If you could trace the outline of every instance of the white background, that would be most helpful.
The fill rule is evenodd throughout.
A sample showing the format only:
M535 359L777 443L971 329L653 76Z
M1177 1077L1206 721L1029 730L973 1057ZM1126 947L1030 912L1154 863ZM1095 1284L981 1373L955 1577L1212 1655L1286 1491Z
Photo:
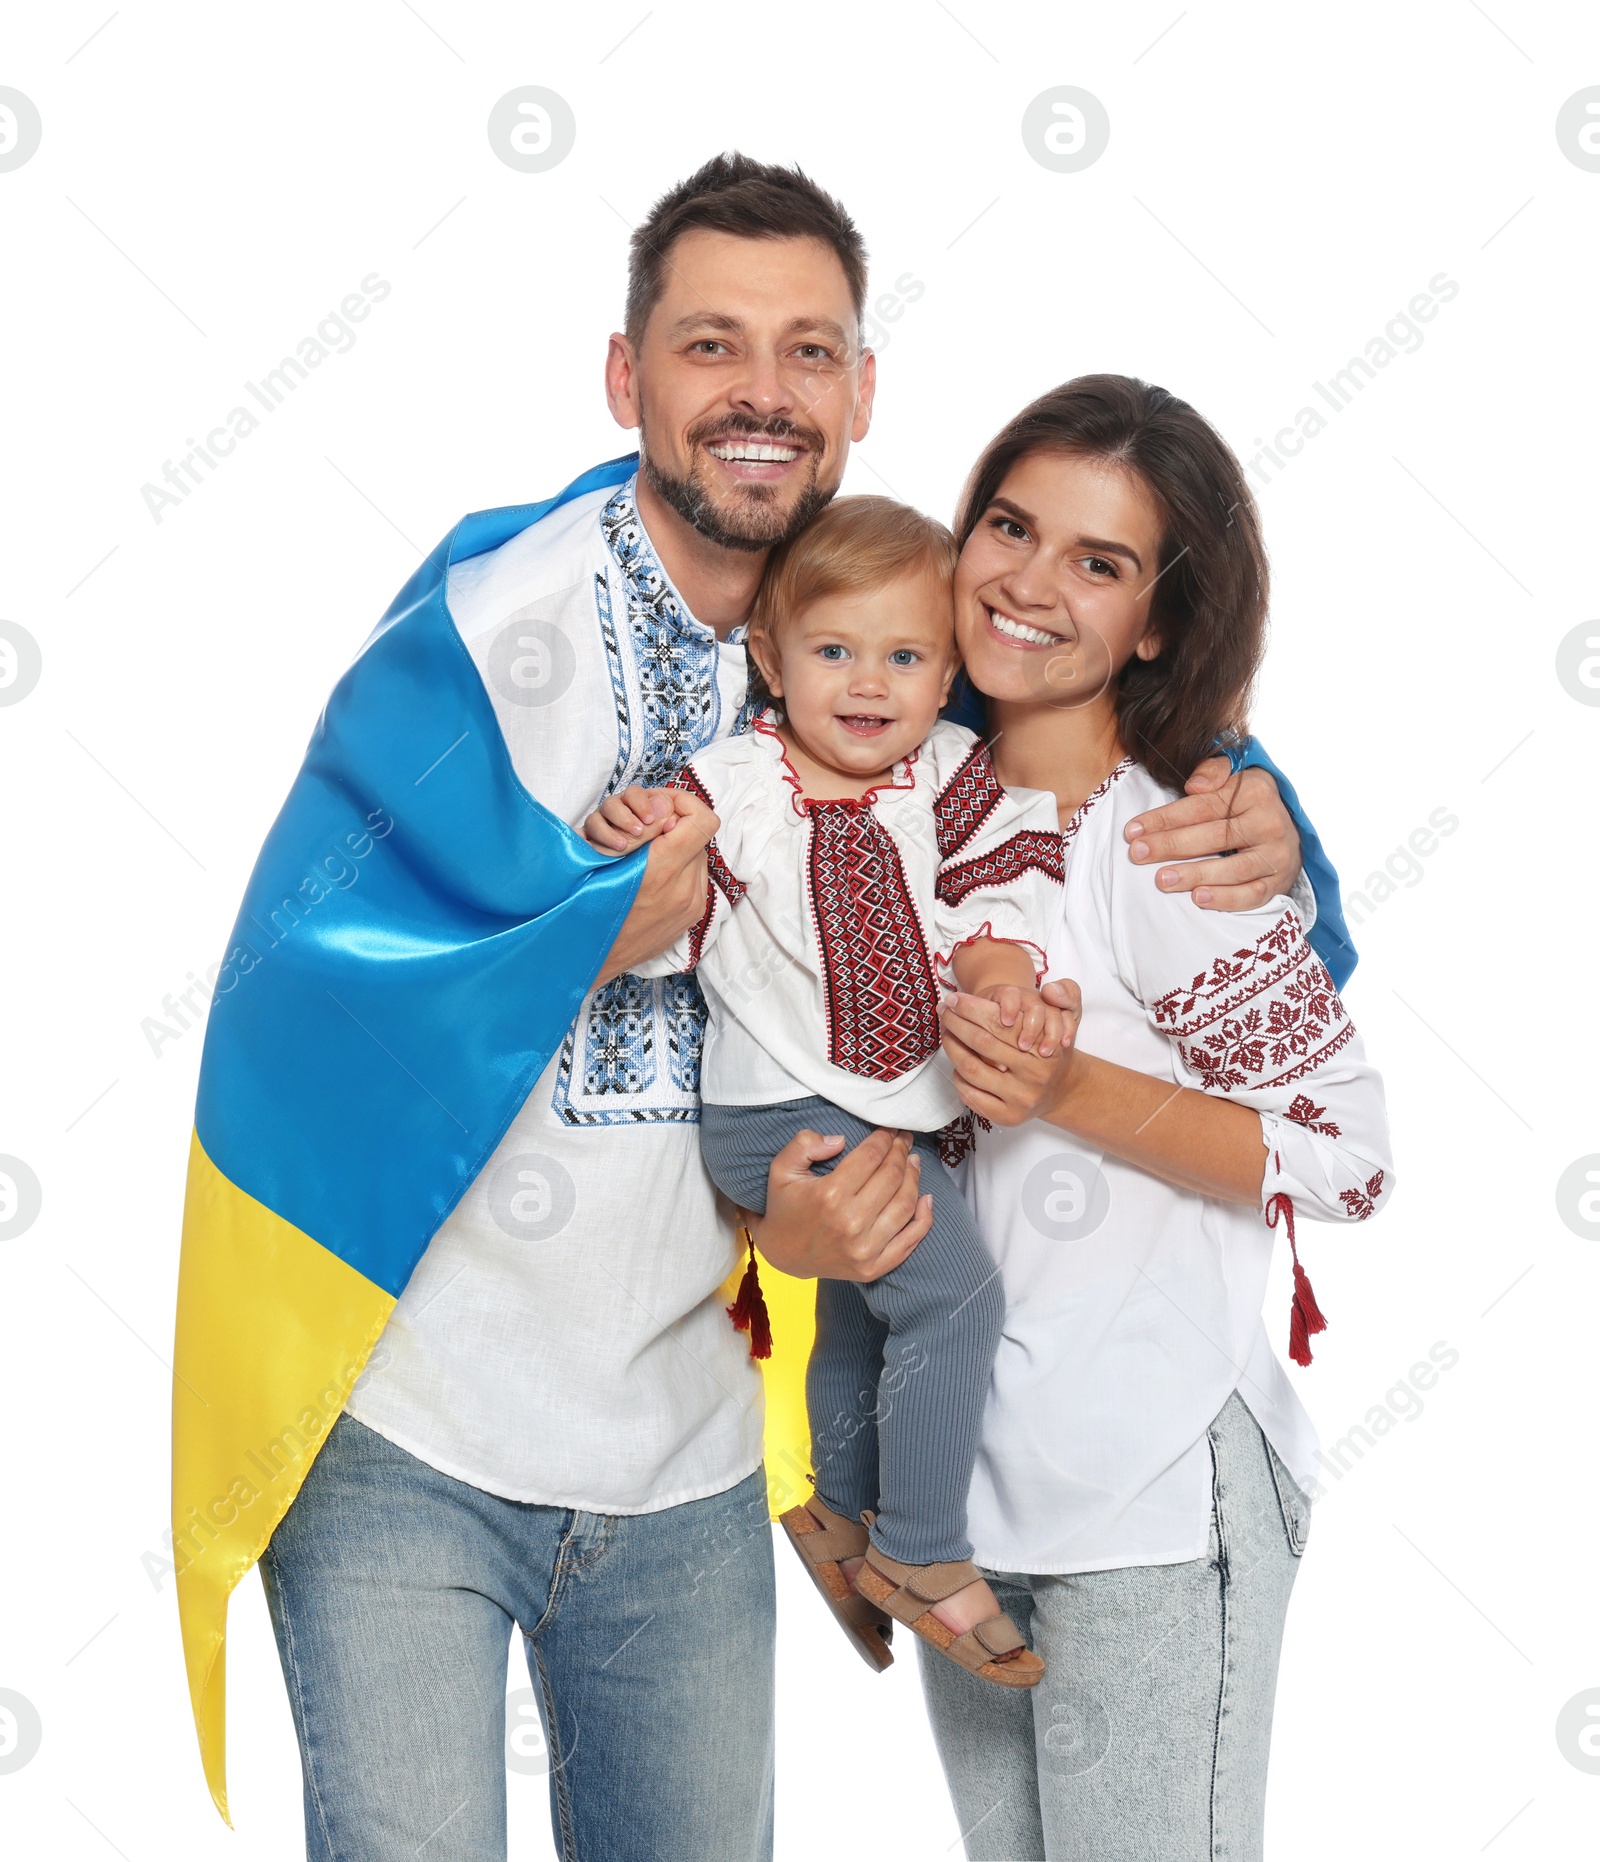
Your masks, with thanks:
M466 510L542 496L629 444L604 411L599 367L622 301L626 231L663 189L722 146L803 165L848 202L872 249L876 294L907 273L925 288L883 332L878 420L845 481L949 515L965 465L999 422L1042 388L1090 368L1137 372L1183 393L1249 455L1441 271L1460 293L1260 495L1275 565L1274 636L1256 727L1297 781L1351 891L1440 808L1460 823L1362 923L1350 1008L1388 1079L1401 1193L1370 1228L1312 1231L1303 1247L1332 1326L1298 1385L1328 1440L1363 1420L1441 1340L1460 1361L1335 1482L1319 1510L1291 1615L1277 1711L1269 1856L1558 1858L1593 1853L1600 1786L1557 1749L1558 1710L1600 1680L1593 1430L1600 1248L1559 1219L1557 1177L1596 1150L1593 799L1600 716L1557 682L1557 643L1592 616L1598 175L1564 158L1553 130L1563 100L1600 80L1600 17L1574 4L1202 5L855 4L843 9L448 5L123 5L8 8L0 80L32 98L45 125L39 153L0 180L4 398L0 611L41 643L43 679L0 719L6 899L0 1145L42 1180L43 1214L0 1250L6 1465L0 1549L0 1685L32 1701L44 1724L38 1756L0 1778L0 1846L23 1858L286 1858L300 1852L298 1759L257 1580L236 1596L229 1654L231 1837L210 1809L193 1747L169 1576L163 1579L171 1304L199 1032L152 1051L140 1023L220 953L244 880L328 690L418 556ZM781 1547L779 1854L957 1855L956 1836L907 1660L880 1682L855 1662ZM390 297L188 500L155 523L140 491L374 270ZM493 102L531 82L559 91L577 115L574 153L543 175L503 165L485 136ZM1080 174L1051 173L1023 147L1023 107L1054 84L1086 87L1110 112L1109 150ZM542 1780L511 1776L514 1856L549 1854Z

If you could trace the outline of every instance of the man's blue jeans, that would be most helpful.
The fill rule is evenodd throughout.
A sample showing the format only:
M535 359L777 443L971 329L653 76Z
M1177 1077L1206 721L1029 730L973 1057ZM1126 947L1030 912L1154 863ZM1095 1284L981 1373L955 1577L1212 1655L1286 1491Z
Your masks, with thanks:
M774 1578L763 1472L716 1496L639 1516L609 1516L504 1500L440 1473L346 1415L336 1425L261 1564L301 1748L309 1862L483 1862L506 1857L506 1686L509 1637L520 1626L550 1757L552 1823L565 1862L765 1862L772 1850Z

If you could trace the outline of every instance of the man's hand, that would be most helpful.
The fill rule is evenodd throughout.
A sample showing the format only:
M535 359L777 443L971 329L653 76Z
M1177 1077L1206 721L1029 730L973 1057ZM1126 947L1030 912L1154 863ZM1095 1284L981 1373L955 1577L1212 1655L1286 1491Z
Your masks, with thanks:
M1216 756L1203 762L1185 784L1185 797L1143 814L1123 829L1133 862L1180 861L1186 864L1165 866L1156 875L1163 891L1189 891L1202 909L1241 911L1255 908L1274 895L1288 892L1301 870L1300 838L1270 773L1256 767L1234 774L1226 757Z
M773 1158L769 1171L766 1213L752 1231L761 1254L782 1272L799 1277L861 1282L875 1280L902 1262L931 1227L932 1195L920 1194L920 1156L912 1147L907 1133L879 1129L847 1153L828 1176L813 1176L810 1165L840 1155L845 1138L803 1130Z
M595 980L601 984L665 950L705 913L708 879L706 848L720 825L717 815L692 796L677 790L654 793L654 800L671 799L671 822L657 823L658 831L650 843L644 876L633 904Z

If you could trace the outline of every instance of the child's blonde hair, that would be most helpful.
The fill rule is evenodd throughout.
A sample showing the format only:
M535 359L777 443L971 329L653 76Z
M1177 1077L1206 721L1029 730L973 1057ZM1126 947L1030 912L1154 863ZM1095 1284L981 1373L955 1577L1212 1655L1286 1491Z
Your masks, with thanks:
M818 600L836 594L871 590L920 565L950 585L959 552L950 529L911 507L882 496L866 495L834 499L805 529L772 552L758 590L749 625L750 638L775 644L782 622Z

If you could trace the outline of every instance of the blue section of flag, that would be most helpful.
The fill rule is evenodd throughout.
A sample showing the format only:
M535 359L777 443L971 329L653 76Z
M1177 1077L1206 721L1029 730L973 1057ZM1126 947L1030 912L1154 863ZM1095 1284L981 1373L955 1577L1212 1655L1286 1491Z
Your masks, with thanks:
M1272 775L1300 835L1302 867L1316 897L1317 920L1307 935L1310 945L1324 963L1337 989L1344 990L1359 960L1343 912L1338 875L1313 824L1307 815L1291 782L1252 735L1230 754L1235 770L1258 766Z
M1337 988L1344 989L1359 960L1343 914L1338 875L1292 784L1253 736L1235 748L1222 747L1235 768L1261 767L1273 775L1301 838L1303 867L1317 902L1317 921L1308 934L1309 942L1327 968ZM962 671L956 679L943 716L980 734L987 733L986 701Z
M639 888L644 853L619 860L596 853L521 785L486 690L444 603L448 566L496 548L570 499L626 482L637 465L632 455L593 469L546 502L470 515L418 568L326 705L301 770L257 860L219 977L206 1039L196 1114L197 1136L214 1163L237 1186L397 1297L433 1234L488 1158L571 1024Z

